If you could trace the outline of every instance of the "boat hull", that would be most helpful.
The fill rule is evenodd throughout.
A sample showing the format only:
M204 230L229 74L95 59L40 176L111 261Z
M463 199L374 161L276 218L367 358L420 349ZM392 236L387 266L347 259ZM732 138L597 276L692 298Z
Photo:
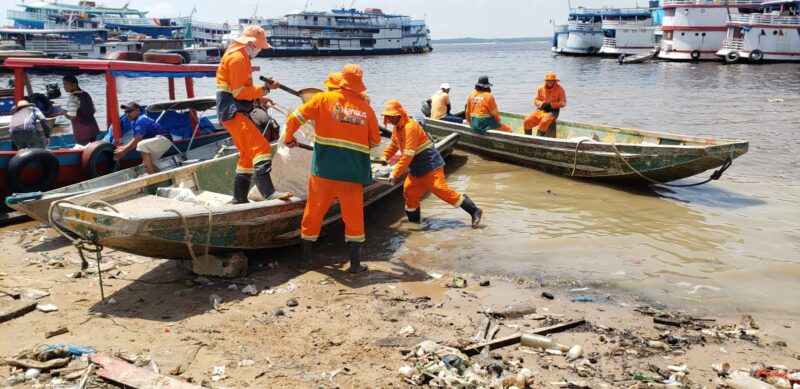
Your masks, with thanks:
M634 184L648 184L653 183L642 177L637 171L652 181L667 182L689 177L722 166L728 159L733 160L748 151L748 143L735 141L713 144L713 140L684 137L685 142L698 143L698 146L680 146L680 138L661 134L559 121L559 138L548 138L521 134L522 115L504 113L503 122L513 128L516 133L507 133L492 131L485 133L475 132L465 125L436 120L425 120L425 128L431 135L444 136L455 133L461 135L458 146L474 152L558 175ZM638 133L658 144L644 144L635 140L642 138ZM593 136L599 136L600 142L587 141ZM631 169L625 161L636 170Z
M187 241L191 242L195 256L203 254L207 246L210 253L286 246L300 243L300 224L305 206L304 200L268 204L260 202L219 207L178 210L182 216L159 209L156 216L135 216L110 209L99 210L68 203L57 204L56 220L60 227L80 236L87 236L90 232L96 235L103 246L139 255L176 259L187 259L192 257ZM159 175L141 178L138 183L131 183L98 191L79 200L88 204L95 199L111 198L124 195L127 188L155 186L192 178L204 182L204 190L220 193L229 193L238 155L233 155L214 161L205 162ZM365 207L388 195L402 186L402 179L392 186L385 181L378 181L364 188L364 203ZM449 155L458 140L458 135L451 135L437 142L436 146L443 155ZM335 202L326 216L323 227L336 222L341 218L339 209Z

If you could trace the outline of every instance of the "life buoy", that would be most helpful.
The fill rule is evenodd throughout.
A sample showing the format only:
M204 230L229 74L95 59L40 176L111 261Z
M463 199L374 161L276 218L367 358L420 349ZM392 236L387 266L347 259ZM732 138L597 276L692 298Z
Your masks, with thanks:
M41 148L28 148L20 151L10 159L7 169L7 183L14 193L23 193L45 191L50 189L56 181L60 168L60 164L56 156L48 150ZM31 183L22 181L22 174L27 166L36 161L38 161L41 167L41 174L37 182Z
M589 47L587 50L589 54L594 54L598 52L598 49L595 47Z
M112 172L115 170L116 164L113 159L115 148L112 144L102 141L94 141L85 147L81 157L81 162L84 173L88 179L95 178ZM98 169L98 163L107 163L107 167L103 170Z
M144 62L161 63L177 65L178 64L182 64L185 58L179 54L167 53L148 51L143 56Z
M691 52L690 55L693 60L697 60L699 59L701 55L700 51L696 50L695 50Z
M764 53L760 50L757 49L752 51L749 55L749 59L752 61L757 63L762 61L764 57Z

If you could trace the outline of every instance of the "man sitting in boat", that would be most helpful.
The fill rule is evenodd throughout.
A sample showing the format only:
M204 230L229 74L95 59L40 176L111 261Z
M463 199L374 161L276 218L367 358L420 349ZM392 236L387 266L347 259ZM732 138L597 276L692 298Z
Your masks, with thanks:
M345 229L345 239L347 243L350 262L349 273L358 273L368 270L361 262L361 248L365 241L363 187L373 183L369 150L380 145L380 134L377 116L363 96L366 88L362 80L364 71L357 65L349 64L344 67L338 90L319 93L287 117L283 141L290 147L298 146L293 134L306 122L314 120L316 133L305 209L301 225L302 255L299 267L303 269L311 266L311 247L319 236L324 218L333 201L338 198Z
M537 91L537 94L534 100L534 104L538 110L529 115L525 120L523 126L526 135L532 135L532 129L537 126L537 135L545 137L556 137L556 131L555 122L559 115L561 109L566 107L566 95L564 90L560 85L555 73L549 73L545 76L544 83Z
M482 218L482 210L476 206L466 194L463 195L452 189L447 183L444 172L445 162L428 135L416 121L408 116L407 112L398 100L391 100L386 103L383 114L386 127L392 130L391 142L382 153L381 160L386 161L400 151L402 156L389 175L391 184L410 169L404 183L404 194L406 214L409 222L419 223L421 219L420 200L427 191L431 191L438 197L454 207L460 207L472 216L471 224L473 228L477 228Z
M248 115L253 109L254 101L258 100L260 105L268 106L272 101L264 95L280 86L276 81L259 85L253 85L251 59L256 57L261 50L271 48L267 41L263 28L253 25L245 27L240 36L233 41L226 51L221 61L216 74L216 99L218 120L230 134L233 141L240 153L234 179L233 204L247 203L251 179L254 174L256 186L265 200L289 199L291 194L276 191L271 178L272 165L270 144Z
M496 130L506 132L512 132L511 128L502 123L494 96L491 92L491 85L488 76L481 76L475 86L475 90L468 96L465 115L467 121L472 129L479 132L485 132L489 130Z
M77 78L71 75L63 76L63 84L64 90L70 94L64 115L72 123L73 135L77 144L82 145L86 145L96 140L96 138L100 131L95 116L95 107L92 99L89 93L81 89Z
M26 100L21 100L17 104L10 121L9 127L11 139L17 150L29 148L46 148L50 143L50 129L47 123L46 118L40 109L32 105Z
M451 115L451 105L449 95L450 87L449 83L442 83L439 91L438 91L430 97L431 111L430 117L433 119L442 120L462 124L463 119L457 116Z
M148 174L156 174L159 170L152 162L159 159L173 146L172 139L169 131L143 113L141 106L137 102L132 102L121 106L131 123L133 134L133 139L122 147L116 149L113 160L117 161L125 157L128 153L134 149L140 153Z

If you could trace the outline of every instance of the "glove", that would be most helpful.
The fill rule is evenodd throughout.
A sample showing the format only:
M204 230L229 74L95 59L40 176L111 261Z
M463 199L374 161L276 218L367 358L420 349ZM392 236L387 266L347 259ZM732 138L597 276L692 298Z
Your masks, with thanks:
M397 182L397 178L393 176L390 176L389 181L389 183L392 187Z
M544 111L546 112L550 112L552 109L551 104L547 102L546 102L542 104L540 108Z

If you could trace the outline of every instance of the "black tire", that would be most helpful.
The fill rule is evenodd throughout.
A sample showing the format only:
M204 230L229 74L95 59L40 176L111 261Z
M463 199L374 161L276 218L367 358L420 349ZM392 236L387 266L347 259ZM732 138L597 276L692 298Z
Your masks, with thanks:
M55 182L58 176L60 168L60 164L56 156L48 150L40 148L30 148L19 151L9 162L7 170L7 183L14 193L19 193L40 192L50 190ZM42 172L40 179L34 183L26 183L21 180L23 170L30 164L37 161L41 164Z
M757 63L761 62L764 58L764 54L761 50L755 49L757 50L753 50L749 55L749 58L752 62Z
M595 47L589 47L587 50L589 54L596 54L598 51L599 50Z
M115 170L117 164L113 159L115 148L112 144L102 141L95 141L86 146L83 152L81 159L82 166L85 176L90 179L111 173ZM109 166L105 171L98 171L97 165L98 161L103 154L108 154Z
M52 113L53 106L52 102L45 94L39 93L33 93L28 99L30 103L34 105L41 110L46 117Z
M740 58L740 54L736 51L729 51L725 56L725 62L730 64L738 62Z
M695 50L691 52L690 55L692 59L693 60L697 60L699 59L701 55L700 51L696 50Z

